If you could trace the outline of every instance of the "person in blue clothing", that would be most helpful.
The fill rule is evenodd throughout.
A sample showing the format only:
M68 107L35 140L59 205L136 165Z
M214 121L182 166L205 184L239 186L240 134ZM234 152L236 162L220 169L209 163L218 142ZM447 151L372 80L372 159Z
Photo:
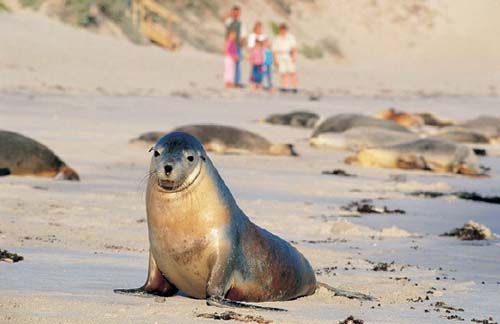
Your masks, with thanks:
M264 52L263 76L264 78L264 89L273 92L274 90L272 82L272 75L273 57L273 53L271 49L270 43L268 39L264 37L262 40Z
M226 27L226 39L230 32L235 32L236 36L237 51L238 55L236 62L234 80L234 87L244 87L241 83L241 63L243 58L242 55L242 47L244 47L246 43L247 35L246 27L241 21L241 11L240 7L235 5L230 11L223 16L223 20Z

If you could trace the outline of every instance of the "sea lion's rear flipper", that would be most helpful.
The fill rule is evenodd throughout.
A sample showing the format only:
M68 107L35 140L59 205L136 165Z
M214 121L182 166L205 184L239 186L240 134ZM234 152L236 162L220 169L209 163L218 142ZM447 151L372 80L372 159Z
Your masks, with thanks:
M223 298L219 297L208 297L206 301L209 306L225 307L236 308L243 308L256 310L269 311L276 311L285 312L288 310L284 309L271 307L260 306L247 303L244 303Z
M76 171L69 167L65 165L60 168L59 173L57 176L64 180L74 181L78 181L81 179L80 178Z
M149 263L149 267L147 280L143 286L139 288L127 289L114 289L114 293L132 295L142 297L148 297L159 296L168 297L173 295L179 290L164 277L158 268L154 259L150 251Z
M356 299L366 301L374 301L378 300L374 297L361 293L355 292L351 292L333 287L325 283L319 282L317 282L317 288L322 287L326 289L334 294L334 296L345 297L349 299Z

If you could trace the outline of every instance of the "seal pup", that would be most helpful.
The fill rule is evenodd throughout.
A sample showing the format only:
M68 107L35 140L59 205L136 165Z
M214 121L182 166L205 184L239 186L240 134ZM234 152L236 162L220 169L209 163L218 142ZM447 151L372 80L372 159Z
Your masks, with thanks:
M356 151L361 149L385 146L399 144L412 141L418 139L418 135L411 133L405 133L381 128L371 127L356 127L348 130L342 133L323 133L310 139L311 146L318 147L326 147L344 150Z
M146 204L150 249L148 276L144 285L136 289L118 289L114 291L123 294L172 296L180 289L190 297L207 300L208 305L239 307L272 310L281 309L257 306L240 302L284 301L313 294L318 286L313 269L305 257L291 244L251 222L238 205L199 141L191 135L183 132L173 132L162 137L151 149L152 155L146 195ZM321 284L336 294L353 298L371 299L365 295L346 292Z
M0 130L0 175L6 175L10 174L15 175L30 175L44 177L59 177L65 180L71 180L78 181L80 176L71 168L66 165L55 153L46 146L40 143L35 140L14 132Z
M341 133L349 129L359 127L374 127L387 129L402 132L410 132L407 128L392 121L379 119L359 114L339 114L328 118L319 123L314 130L311 137L317 137L319 134L331 132L337 133Z
M292 144L273 144L265 138L252 132L234 127L229 126L206 124L200 124L198 125L187 125L176 128L172 131L186 132L196 137L202 144L207 151L223 154L252 154L275 155L298 156ZM159 132L150 132L143 134L137 138L130 141L130 143L142 143L152 145L162 137L165 133Z
M411 142L385 147L366 149L360 151L355 155L347 157L345 161L348 164L357 164L363 166L372 167L431 170L429 171L454 173L477 176L483 174L480 170L477 158L472 150L466 146L449 142L431 139L421 139Z
M264 121L266 123L278 125L284 125L296 127L309 128L313 128L319 119L321 117L317 114L312 112L306 111L293 111L288 113L282 114L273 114L265 118Z

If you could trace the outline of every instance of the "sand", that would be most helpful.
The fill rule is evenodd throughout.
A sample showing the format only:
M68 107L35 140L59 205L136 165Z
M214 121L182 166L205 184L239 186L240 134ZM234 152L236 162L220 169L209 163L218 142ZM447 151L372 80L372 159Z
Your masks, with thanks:
M0 262L0 322L13 323L213 323L210 319L197 318L194 313L211 313L224 311L181 294L165 300L132 297L113 294L112 289L141 286L146 275L148 247L144 197L145 181L150 155L146 149L128 144L128 140L146 131L165 130L187 123L210 122L244 127L277 142L295 143L300 157L240 156L210 155L241 207L255 223L292 242L310 261L320 280L339 288L370 294L378 298L377 302L360 302L332 296L322 288L312 296L292 301L262 304L288 309L286 314L235 310L281 323L332 323L353 315L370 323L443 323L446 317L455 314L465 319L500 318L500 240L468 242L438 235L472 220L485 225L495 233L500 233L497 205L448 198L426 199L407 195L414 190L474 191L484 195L500 195L499 174L500 162L494 154L481 159L481 163L492 169L490 178L477 178L417 171L360 168L343 164L347 152L309 147L307 140L311 130L261 124L256 121L270 114L306 109L325 116L342 112L375 113L382 107L391 106L410 111L430 111L446 118L463 120L480 114L498 114L499 97L471 96L477 90L474 80L468 80L466 95L372 97L378 90L364 80L363 96L325 96L319 101L309 101L306 95L254 95L248 92L225 92L219 87L213 65L220 61L218 56L186 51L176 55L153 48L135 47L119 40L87 33L29 13L0 16L0 128L19 132L37 139L51 148L80 174L82 181L78 183L31 177L0 177L0 248L23 255L24 260L17 263ZM373 205L405 210L407 214L365 214L351 217L338 212L341 206L360 199L373 199ZM324 170L343 169L357 177L340 177L320 174ZM464 310L447 312L430 305L439 301ZM373 271L374 264L394 261L387 271ZM38 41L33 29L50 38L45 42ZM170 94L175 91L186 91L188 99ZM71 45L72 52L61 50L61 41ZM351 86L348 80L336 82L347 89ZM201 86L190 86L190 81L199 79ZM200 62L199 69L194 71L190 64ZM337 231L340 221L348 231ZM405 175L396 183L393 175Z

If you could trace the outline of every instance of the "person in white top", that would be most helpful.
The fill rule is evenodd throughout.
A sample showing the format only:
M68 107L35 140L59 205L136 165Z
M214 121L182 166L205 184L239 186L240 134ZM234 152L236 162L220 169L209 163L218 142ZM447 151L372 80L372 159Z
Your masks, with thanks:
M236 64L235 70L234 85L237 87L241 87L241 67L240 69L242 58L242 46L244 48L247 37L247 33L246 29L244 25L240 20L241 14L241 10L239 6L233 6L231 10L223 16L223 20L226 27L226 39L230 32L236 32L236 38L238 57Z
M280 91L285 92L290 91L297 94L297 79L296 68L297 46L295 37L289 32L286 24L281 24L279 27L279 34L274 40L272 46L275 64L278 68L280 74L281 86Z

